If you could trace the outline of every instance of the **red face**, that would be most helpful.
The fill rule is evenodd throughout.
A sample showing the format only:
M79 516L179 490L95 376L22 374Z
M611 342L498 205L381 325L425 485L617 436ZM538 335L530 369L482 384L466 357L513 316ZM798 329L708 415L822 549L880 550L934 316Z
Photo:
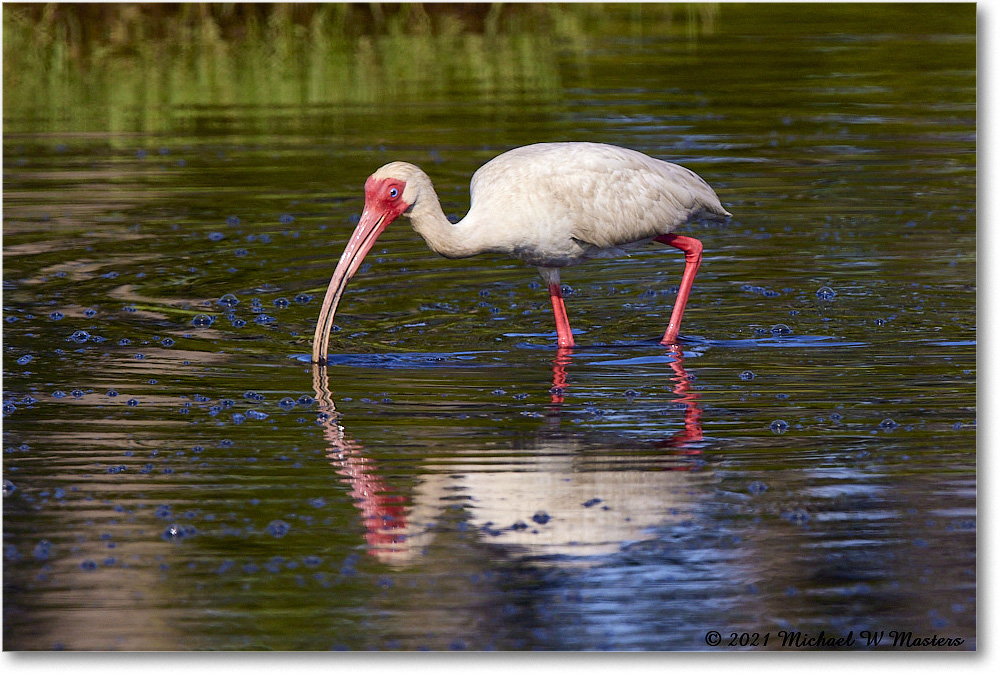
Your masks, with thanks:
M403 201L403 194L405 187L405 182L391 178L377 180L372 176L365 182L365 210L384 215L389 223L411 206Z

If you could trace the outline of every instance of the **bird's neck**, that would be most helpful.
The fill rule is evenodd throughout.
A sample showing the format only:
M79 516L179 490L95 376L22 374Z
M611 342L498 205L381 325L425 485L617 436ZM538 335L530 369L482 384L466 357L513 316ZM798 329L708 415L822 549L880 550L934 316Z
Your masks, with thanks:
M423 193L420 198L405 215L410 217L413 229L422 236L429 247L438 254L448 258L464 258L488 251L492 248L481 238L482 228L474 227L470 215L458 223L451 223L445 215L436 194L432 191L428 193Z

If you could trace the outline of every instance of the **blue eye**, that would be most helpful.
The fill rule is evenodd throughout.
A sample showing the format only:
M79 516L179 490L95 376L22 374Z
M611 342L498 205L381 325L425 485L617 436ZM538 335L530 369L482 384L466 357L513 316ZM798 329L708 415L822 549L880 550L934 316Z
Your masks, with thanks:
M391 188L389 191L389 195L392 199L397 197L399 193L397 188Z

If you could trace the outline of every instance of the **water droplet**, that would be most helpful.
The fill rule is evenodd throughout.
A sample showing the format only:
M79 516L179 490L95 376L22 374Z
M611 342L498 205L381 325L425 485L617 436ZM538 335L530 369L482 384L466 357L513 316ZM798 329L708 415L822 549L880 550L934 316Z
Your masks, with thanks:
M236 307L240 303L236 296L230 293L227 293L220 298L217 303L222 306L232 308Z
M272 537L279 538L283 537L290 531L290 525L284 521L279 519L277 519L270 522L267 527L267 531Z
M831 300L836 296L836 292L828 286L824 286L816 291L816 297L822 300L826 300L827 301Z
M161 341L161 345L164 347L172 347L175 343L175 341L171 338L165 338Z
M307 407L312 405L314 403L314 399L308 395L301 395L297 401L298 405Z
M744 381L748 381L755 378L755 374L749 370L747 370L742 372L739 376L740 379Z
M788 430L789 426L788 423L783 420L778 419L773 421L769 426L772 432L779 434L783 433Z
M299 304L307 304L313 299L313 295L302 293L298 294L294 297L294 301Z
M37 560L43 561L48 559L51 554L51 543L47 540L42 539L34 547L32 555Z
M52 312L49 316L53 321L58 321L63 319L64 318L64 314L60 312L56 311Z
M282 297L274 300L273 303L276 308L283 309L289 307L290 303L286 298Z
M289 410L295 407L296 401L290 397L285 397L280 400L278 404L281 408L285 410Z
M86 331L82 330L76 330L69 338L70 340L77 343L83 343L87 342L91 338L90 334Z
M6 415L10 415L14 413L17 409L15 405L9 402L4 402L2 406L2 414L6 416Z
M193 318L191 322L195 327L200 328L206 328L211 326L215 319L209 315L205 314L198 314Z

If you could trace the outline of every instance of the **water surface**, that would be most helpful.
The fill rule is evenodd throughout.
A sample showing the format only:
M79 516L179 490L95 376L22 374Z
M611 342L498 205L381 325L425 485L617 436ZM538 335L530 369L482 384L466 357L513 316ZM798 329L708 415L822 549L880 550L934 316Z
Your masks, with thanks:
M973 6L724 6L590 8L496 30L375 31L349 41L311 44L293 30L287 43L237 43L229 49L111 55L101 69L57 71L49 60L5 81L3 243L4 648L9 649L359 649L646 650L755 648L729 636L756 632L780 650L779 632L906 631L976 644L975 14ZM683 257L663 246L565 271L567 304L578 348L557 351L548 297L535 271L504 258L438 259L402 219L384 234L343 298L325 370L308 364L313 328L327 280L361 211L365 177L387 160L411 160L429 171L449 215L465 214L469 176L482 163L510 147L548 139L612 142L685 164L713 185L734 220L687 227L706 247L677 352L659 346L680 278ZM17 36L6 5L5 47ZM712 629L724 636L718 648L705 643Z

